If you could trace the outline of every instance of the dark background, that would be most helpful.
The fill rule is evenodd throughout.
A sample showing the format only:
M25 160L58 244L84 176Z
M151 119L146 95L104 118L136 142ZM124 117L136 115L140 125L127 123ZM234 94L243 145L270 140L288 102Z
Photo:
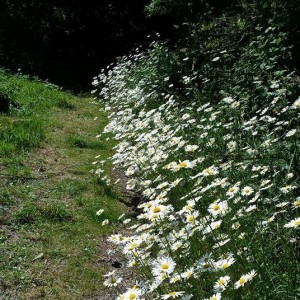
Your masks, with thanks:
M181 47L186 47L185 37L189 37L190 33L184 30L185 26L181 26L181 30L175 30L173 25L180 25L184 22L190 22L200 27L203 18L207 18L207 13L214 18L218 18L226 12L237 15L241 13L241 8L238 0L205 0L165 0L159 1L156 10L149 13L151 17L145 12L145 8L152 0L84 0L0 0L0 66L15 72L20 68L22 73L46 79L58 85L76 92L89 91L91 87L92 78L97 75L102 68L114 61L117 56L124 55L137 46L142 45L146 48L148 43L155 38L155 33L159 32L163 40L177 41L182 40ZM271 19L276 26L280 25L289 35L290 43L293 47L292 51L294 68L300 70L300 0L245 0L249 5L249 11L243 11L249 20L253 17L253 23L259 23L264 27ZM146 38L150 34L152 38ZM255 5L256 11L252 10ZM198 38L192 37L193 41Z
M91 89L92 77L97 75L100 69L114 61L116 56L121 56L140 44L147 45L147 35L151 34L153 38L156 32L160 32L164 38L170 37L174 20L170 17L148 17L144 9L149 0L100 0L96 1L86 0L52 0L48 1L30 0L0 0L0 66L5 67L14 72L20 68L22 73L37 76L74 91L86 91Z

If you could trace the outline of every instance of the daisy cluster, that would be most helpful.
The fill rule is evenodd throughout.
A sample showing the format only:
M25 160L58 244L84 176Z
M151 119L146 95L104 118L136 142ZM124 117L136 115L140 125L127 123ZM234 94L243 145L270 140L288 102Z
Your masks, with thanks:
M207 299L212 300L229 299L254 299L254 287L259 290L268 289L270 294L277 281L274 275L282 272L288 274L297 261L296 245L297 233L300 226L299 209L299 134L300 98L288 92L294 76L278 69L275 59L271 60L274 68L262 67L258 75L253 77L254 93L264 92L264 100L257 105L248 93L235 95L234 89L222 90L220 98L207 101L195 87L183 88L183 95L162 90L161 86L170 86L168 73L156 74L155 54L158 47L168 56L168 50L163 45L154 43L152 52L143 53L137 49L136 53L123 58L116 64L110 66L94 79L95 92L102 98L110 121L103 134L112 133L118 142L111 160L114 165L123 170L128 178L127 189L140 193L142 200L138 206L139 212L136 223L127 225L135 233L128 236L114 234L108 239L121 249L128 259L128 267L135 268L141 280L134 286L119 292L118 300L137 299ZM109 272L105 279L105 285L117 288L122 279L114 272ZM190 72L182 78L182 83L200 79L201 75L193 71L194 80ZM140 66L145 66L151 57L152 61L142 73ZM284 261L285 268L276 263L276 259ZM269 74L267 79L258 76L265 72ZM190 100L182 102L181 97ZM285 80L280 80L285 73Z

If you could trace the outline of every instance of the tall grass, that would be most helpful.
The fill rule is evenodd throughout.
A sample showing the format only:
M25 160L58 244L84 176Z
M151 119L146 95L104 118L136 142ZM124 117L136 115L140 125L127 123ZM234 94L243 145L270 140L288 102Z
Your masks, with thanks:
M6 71L0 69L0 99L8 101L8 110L4 112L0 115L0 155L3 157L9 157L15 154L39 146L45 136L45 132L47 125L47 110L56 108L73 109L75 104L70 104L71 95L66 93L62 93L58 87L49 83L41 82L37 80L29 80L28 76L20 74L10 74Z

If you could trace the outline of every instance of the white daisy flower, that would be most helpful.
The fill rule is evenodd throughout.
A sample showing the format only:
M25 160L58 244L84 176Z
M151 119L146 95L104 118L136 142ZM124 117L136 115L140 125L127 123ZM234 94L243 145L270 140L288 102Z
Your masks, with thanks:
M300 217L296 218L292 220L288 223L284 225L284 227L289 228L296 228L300 227Z
M252 187L248 186L246 186L242 189L241 193L243 196L247 196L251 195L254 191Z

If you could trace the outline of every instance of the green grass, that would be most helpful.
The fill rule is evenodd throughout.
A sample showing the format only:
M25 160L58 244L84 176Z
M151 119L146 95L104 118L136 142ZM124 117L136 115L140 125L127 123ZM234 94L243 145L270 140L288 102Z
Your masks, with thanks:
M99 110L99 106L92 103L92 99L76 97L48 83L33 81L22 75L10 75L0 70L0 93L5 94L11 100L10 112L0 115L0 289L4 299L83 299L90 296L96 296L102 290L102 276L107 266L96 263L104 250L99 243L100 238L117 229L119 215L128 211L117 201L118 195L114 191L90 172L93 167L92 163L99 154L104 158L111 156L113 143L94 138L106 124L106 118ZM101 224L104 219L109 219L111 225L102 228ZM102 216L97 216L96 212L101 208L106 209ZM99 120L93 120L97 116Z
M45 131L43 122L38 118L32 117L23 120L4 118L1 120L0 127L0 137L1 141L0 148L0 155L8 156L9 154L17 152L39 146L41 142L45 136Z

